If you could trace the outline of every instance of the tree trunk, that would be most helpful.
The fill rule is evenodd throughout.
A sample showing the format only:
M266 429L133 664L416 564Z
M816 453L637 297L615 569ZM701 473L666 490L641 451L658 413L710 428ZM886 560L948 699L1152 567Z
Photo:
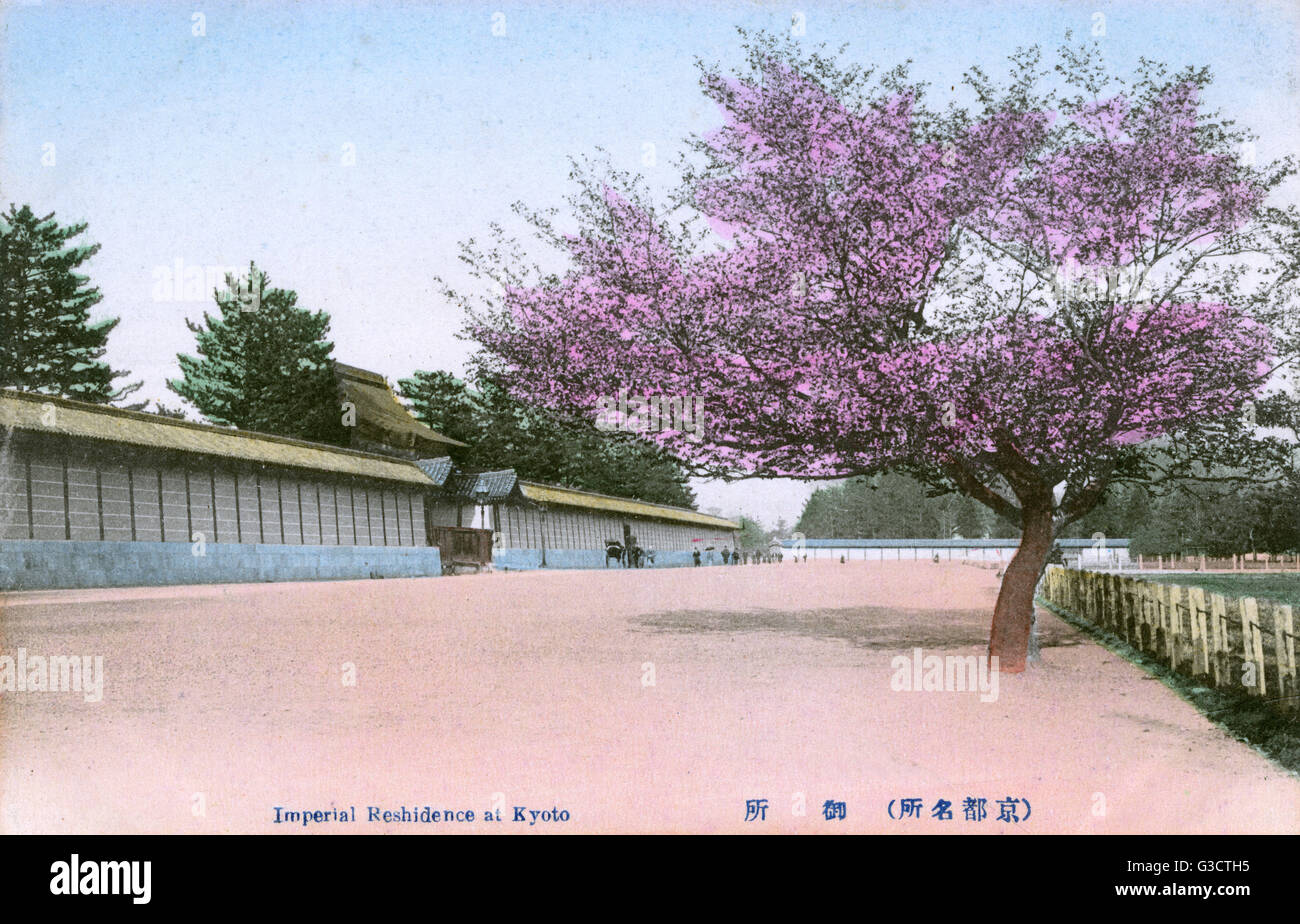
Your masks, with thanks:
M989 647L989 657L998 657L998 669L1004 673L1019 673L1025 670L1034 612L1034 593L1052 547L1053 535L1052 509L1049 503L1022 508L1022 535L1018 549L1006 569L994 612Z

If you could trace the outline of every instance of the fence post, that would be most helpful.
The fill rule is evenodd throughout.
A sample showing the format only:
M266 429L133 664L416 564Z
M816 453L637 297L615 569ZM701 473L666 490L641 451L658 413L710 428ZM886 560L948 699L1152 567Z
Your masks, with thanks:
M1142 554L1138 554L1138 567L1139 571L1144 570L1144 557Z
M1204 676L1209 674L1209 650L1206 621L1207 612L1206 607L1205 592L1203 588L1191 587L1188 591L1188 600L1190 612L1192 653L1193 662L1192 669L1193 676Z
M1158 584L1151 587L1152 614L1151 653L1168 657L1169 626L1168 609L1168 585ZM1164 635L1163 648L1157 635L1158 631Z
M1125 593L1128 579L1120 574L1116 574L1114 583L1115 593L1116 618L1117 622L1116 634L1127 639L1127 600Z
M1204 572L1207 570L1206 556L1203 552L1200 557L1199 571Z
M1142 593L1143 613L1142 622L1147 627L1146 640L1142 645L1144 651L1148 653L1154 653L1156 649L1155 641L1155 634L1160 622L1160 611L1155 586L1151 584L1145 584L1141 589ZM1138 637L1141 643L1141 632Z
M1257 600L1251 596L1240 600L1243 641L1243 659L1256 665L1256 679L1255 688L1251 692L1255 695L1264 696L1266 692L1261 634L1259 624Z
M1142 644L1141 628L1145 618L1145 600L1142 581L1136 578L1131 581L1130 589L1131 625L1131 636L1130 643L1136 648L1141 650Z
M1150 652L1154 655L1163 655L1168 653L1160 650L1157 635L1157 631L1163 632L1165 644L1167 647L1169 634L1168 629L1167 602L1167 591L1165 585L1156 585L1151 588L1150 595L1152 607L1152 630L1150 634L1151 642Z
M1292 608L1288 605L1275 604L1273 608L1273 629L1275 637L1275 647L1279 678L1279 694L1281 704L1284 709L1297 709L1297 669L1294 642L1294 628Z
M1142 627L1145 622L1146 602L1141 579L1134 579L1131 588L1131 604L1132 609L1131 618L1131 644L1140 651L1142 647Z
M1140 651L1143 647L1143 638L1142 634L1146 619L1146 613L1147 605L1144 584L1140 579L1135 579L1132 588L1132 603L1133 609L1132 632L1133 638L1131 643Z
M1184 597L1183 588L1179 585L1172 584L1168 586L1167 598L1168 610L1166 618L1166 646L1171 668L1176 671L1178 667L1181 626L1181 617L1179 611L1179 605Z
M1211 623L1209 637L1209 645L1213 680L1216 687L1223 687L1226 668L1223 662L1227 652L1226 627L1226 599L1222 594L1212 593L1210 597L1211 605Z
M1139 617L1138 578L1125 578L1125 590L1126 594L1125 611L1124 638L1130 644L1136 644L1135 639L1137 635Z

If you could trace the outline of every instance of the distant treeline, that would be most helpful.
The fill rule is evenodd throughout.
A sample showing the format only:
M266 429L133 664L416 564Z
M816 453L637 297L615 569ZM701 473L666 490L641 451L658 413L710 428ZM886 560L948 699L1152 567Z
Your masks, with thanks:
M1123 485L1111 491L1106 501L1068 530L1069 535L1085 538L1099 532L1111 537L1131 538L1133 554L1201 554L1223 556L1252 551L1276 553L1300 552L1300 487L1290 482L1242 486L1221 486L1190 483L1173 483L1171 493L1156 496L1143 486Z
M884 474L870 478L855 478L819 489L807 501L795 529L809 538L950 538L957 536L968 538L1010 538L1019 536L1019 530L973 499L955 493L938 497L927 496L928 488L916 479L900 474Z
M1062 538L1088 538L1099 532L1110 538L1130 538L1132 554L1192 554L1225 555L1253 551L1278 553L1300 551L1300 486L1285 482L1269 485L1218 485L1190 482L1170 484L1168 493L1157 495L1140 485L1117 485L1094 511L1064 530ZM886 474L870 478L856 478L816 490L807 502L795 529L809 538L1016 538L1020 531L972 499L954 494L934 497L923 483L904 474Z

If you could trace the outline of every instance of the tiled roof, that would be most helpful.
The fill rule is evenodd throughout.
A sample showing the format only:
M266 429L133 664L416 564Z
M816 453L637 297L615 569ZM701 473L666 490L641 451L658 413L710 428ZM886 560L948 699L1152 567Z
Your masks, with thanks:
M482 472L451 472L450 458L422 460L416 464L436 483L444 483L448 493L471 500L476 499L476 491L483 490L484 503L499 503L511 499L549 505L576 507L711 527L729 531L738 529L739 525L731 521L681 508L604 495L580 490L519 480L514 469Z
M289 438L210 425L37 394L0 389L0 426L49 434L59 434L165 450L183 451L348 475L406 482L428 488L430 480L413 462ZM47 415L45 405L51 405L55 413Z
M477 499L481 490L485 503L500 502L510 497L517 483L517 476L513 469L472 473L455 473L447 481L446 488L449 493L471 499Z
M452 460L447 456L437 458L416 460L416 464L432 482L440 487L444 486L453 470Z

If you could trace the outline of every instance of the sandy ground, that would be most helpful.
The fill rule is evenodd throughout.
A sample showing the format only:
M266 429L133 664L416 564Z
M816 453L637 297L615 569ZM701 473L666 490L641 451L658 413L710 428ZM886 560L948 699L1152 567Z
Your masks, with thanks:
M0 693L0 830L8 832L589 832L593 831L798 832L1292 832L1300 830L1300 781L1225 734L1161 684L1043 612L1045 662L1024 675L1001 677L996 702L971 692L894 692L892 659L920 646L927 655L978 654L985 643L997 584L992 572L956 563L822 563L651 571L518 573L417 580L45 592L0 596L0 653L103 655L103 701L88 704L79 693ZM397 811L404 805L475 812L475 822L396 823L368 822L368 806ZM275 823L277 805L284 810L356 809L356 822ZM985 821L963 820L962 799L987 798ZM766 820L745 822L746 801L767 799ZM892 819L907 798L921 799L921 818ZM1021 822L995 820L1004 799L1028 800L1014 804ZM822 818L826 800L845 803L844 820ZM952 821L931 817L940 798L954 803ZM531 810L567 812L568 821L534 820ZM344 685L345 662L356 667L356 685ZM501 822L482 819L495 806Z

